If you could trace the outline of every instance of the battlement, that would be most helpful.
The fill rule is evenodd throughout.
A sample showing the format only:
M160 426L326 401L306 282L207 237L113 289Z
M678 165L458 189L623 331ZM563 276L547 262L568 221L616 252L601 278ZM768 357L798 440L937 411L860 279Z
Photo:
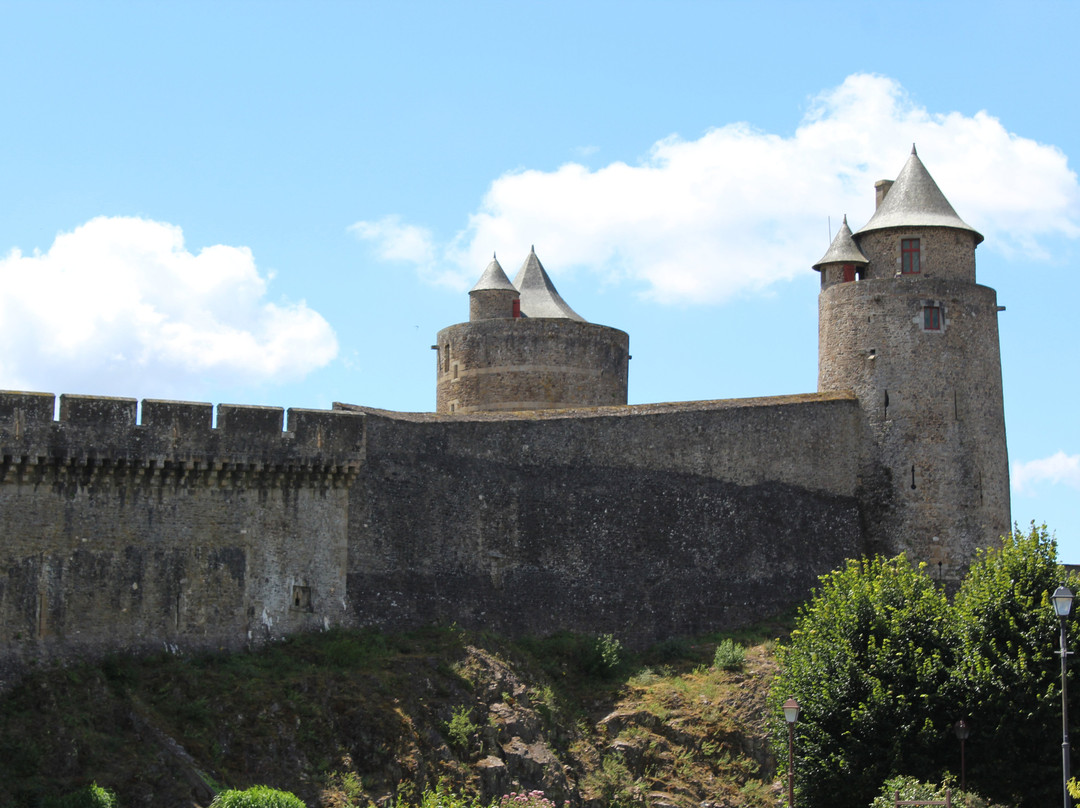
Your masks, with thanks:
M46 393L0 391L0 482L13 473L20 480L44 481L46 477L101 477L105 471L114 481L168 479L175 483L214 478L218 484L235 483L285 485L307 484L346 485L358 471L364 452L364 415L355 412L220 404L213 424L213 404L145 399L139 423L137 399L71 395L60 395L58 420L54 420L56 396Z

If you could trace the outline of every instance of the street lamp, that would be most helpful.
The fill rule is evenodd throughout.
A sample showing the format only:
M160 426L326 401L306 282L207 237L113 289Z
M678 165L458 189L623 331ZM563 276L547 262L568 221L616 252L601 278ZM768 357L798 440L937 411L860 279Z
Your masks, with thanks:
M794 726L800 711L800 706L794 698L789 698L782 707L789 732L789 745L788 792L789 808L794 808L793 780L794 764L793 752L794 736Z
M1062 726L1063 740L1062 747L1064 808L1070 808L1070 797L1068 791L1068 783L1070 776L1070 747L1068 734L1066 670L1067 666L1066 621L1071 611L1074 596L1071 590L1061 585L1055 591L1051 598L1055 612L1059 619L1060 625L1060 645L1062 692Z
M970 727L964 719L959 719L954 726L954 731L960 742L961 752L961 790L966 791L966 772L965 749L965 742L970 734Z

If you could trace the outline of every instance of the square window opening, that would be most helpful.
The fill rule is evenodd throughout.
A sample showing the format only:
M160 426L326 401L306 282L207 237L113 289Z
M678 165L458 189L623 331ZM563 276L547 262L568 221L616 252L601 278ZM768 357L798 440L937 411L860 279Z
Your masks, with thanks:
M295 610L312 612L311 588L307 586L294 585L292 589L292 608Z

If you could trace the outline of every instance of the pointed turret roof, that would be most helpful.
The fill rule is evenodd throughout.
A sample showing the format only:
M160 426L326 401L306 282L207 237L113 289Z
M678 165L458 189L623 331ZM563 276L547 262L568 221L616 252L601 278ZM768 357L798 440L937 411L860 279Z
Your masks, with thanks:
M845 215L842 224L825 255L813 265L813 269L820 271L824 265L835 263L858 264L866 265L870 263L854 240Z
M870 231L896 227L946 227L971 231L975 236L977 245L984 237L960 219L919 158L913 144L910 157L869 221L856 235L861 235Z
M478 281L470 291L471 292L494 290L517 291L510 281L493 253L493 258Z
M532 318L561 318L587 322L584 318L577 314L559 295L532 248L529 255L523 264L514 280L514 286L520 291L521 309L522 316Z

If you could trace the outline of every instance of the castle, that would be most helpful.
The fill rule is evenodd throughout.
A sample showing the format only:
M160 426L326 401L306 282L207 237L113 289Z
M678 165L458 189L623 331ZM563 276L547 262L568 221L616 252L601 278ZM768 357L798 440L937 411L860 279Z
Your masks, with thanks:
M374 625L394 630L439 621L515 634L569 630L612 633L631 644L738 626L803 600L820 575L863 553L907 551L946 583L956 580L975 551L1010 529L1008 482L995 292L975 282L975 249L983 237L959 218L914 151L895 181L877 183L877 211L857 233L844 224L815 268L819 273L819 392L783 397L627 406L628 335L585 321L560 297L533 251L512 284L494 259L470 294L470 319L437 335L437 413L398 413L342 404L326 411L218 405L216 426L210 404L147 400L128 399L62 395L55 421L53 394L0 392L0 688L32 664L119 650L238 648L309 628Z

